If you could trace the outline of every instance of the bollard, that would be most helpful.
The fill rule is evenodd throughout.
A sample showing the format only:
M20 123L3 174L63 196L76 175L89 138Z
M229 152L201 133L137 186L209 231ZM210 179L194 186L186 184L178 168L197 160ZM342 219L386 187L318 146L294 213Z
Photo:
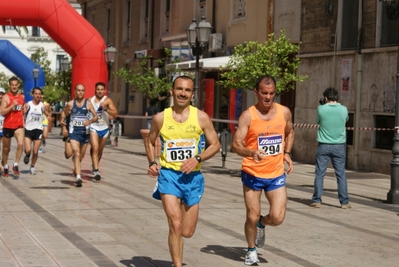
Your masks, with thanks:
M227 129L223 129L221 133L220 140L221 138L221 146L222 164L222 168L225 168L225 163L227 154L228 146L228 135L229 133Z

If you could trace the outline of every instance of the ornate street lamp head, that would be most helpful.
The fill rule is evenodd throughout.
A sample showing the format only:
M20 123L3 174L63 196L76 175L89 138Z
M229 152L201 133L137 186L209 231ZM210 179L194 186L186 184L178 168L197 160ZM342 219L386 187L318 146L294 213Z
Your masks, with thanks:
M116 49L112 44L108 44L107 48L104 51L104 59L107 64L111 64L112 65L114 63L117 51Z
M32 71L33 77L35 79L37 79L39 75L39 71L38 67L34 67Z
M212 27L210 23L206 21L204 16L202 16L201 20L196 29L197 33L198 42L200 43L200 46L204 46L209 42L209 38Z
M192 47L195 47L196 45L197 32L197 28L196 19L193 19L191 24L188 27L186 31L187 35L188 44Z

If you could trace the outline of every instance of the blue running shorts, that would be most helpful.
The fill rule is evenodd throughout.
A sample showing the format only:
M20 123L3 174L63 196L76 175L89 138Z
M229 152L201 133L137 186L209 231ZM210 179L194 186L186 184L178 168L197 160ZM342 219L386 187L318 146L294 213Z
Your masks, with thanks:
M273 179L263 178L259 178L247 173L248 172L241 171L241 178L243 185L244 185L249 188L257 191L261 190L265 190L265 192L268 192L285 186L286 180L286 175L285 173L278 177Z
M199 203L203 195L204 191L204 177L200 171L192 172L189 174L182 173L181 171L177 171L170 169L165 168L161 168L159 172L158 180L156 188L154 189L153 198L161 200L160 193L165 194L173 195L182 200L187 206L191 206L195 205Z
M107 138L110 132L109 129L100 130L90 129L91 132L96 132L100 139L101 138Z
M89 142L89 138L90 138L89 134L86 134L85 131L82 131L82 133L69 133L69 138L70 140L74 140L80 143L80 145L81 145L85 144Z

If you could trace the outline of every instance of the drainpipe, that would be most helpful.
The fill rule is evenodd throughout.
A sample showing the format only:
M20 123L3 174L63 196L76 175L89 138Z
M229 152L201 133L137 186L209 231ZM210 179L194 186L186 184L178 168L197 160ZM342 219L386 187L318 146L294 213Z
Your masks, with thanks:
M274 32L274 0L269 0L268 3L268 9L269 13L267 25L267 29L266 40L269 34Z
M362 36L362 24L363 0L359 0L358 33L358 42L357 65L357 79L356 98L356 102L354 128L355 126L354 135L354 169L359 171L359 164L360 134L360 130L358 130L360 126L361 99L362 91L362 56L361 52L362 42L361 44Z

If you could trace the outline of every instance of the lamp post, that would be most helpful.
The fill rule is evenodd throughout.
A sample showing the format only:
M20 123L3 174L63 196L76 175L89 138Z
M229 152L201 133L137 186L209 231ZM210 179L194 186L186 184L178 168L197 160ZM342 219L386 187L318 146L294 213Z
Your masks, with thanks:
M203 15L200 21L197 26L196 19L192 19L192 22L187 29L187 37L188 43L191 47L193 53L196 58L195 78L194 91L195 92L194 97L194 106L198 107L199 83L199 58L203 53L204 47L208 44L210 32L212 27L210 23L206 21Z
M39 71L38 67L35 66L32 71L33 76L34 80L34 87L36 87L37 79L39 75Z
M115 47L114 48L112 44L108 44L107 48L104 51L104 59L107 64L108 74L108 82L110 79L110 73L112 65L114 62L117 51Z
M393 155L393 159L390 163L391 167L391 185L390 190L387 194L387 202L393 204L399 204L399 45L398 48L397 70L396 79L396 93L395 116L395 129L394 134L392 151ZM399 0L384 0L387 15L389 20L396 20L399 16Z

